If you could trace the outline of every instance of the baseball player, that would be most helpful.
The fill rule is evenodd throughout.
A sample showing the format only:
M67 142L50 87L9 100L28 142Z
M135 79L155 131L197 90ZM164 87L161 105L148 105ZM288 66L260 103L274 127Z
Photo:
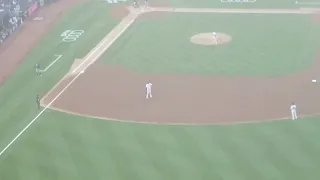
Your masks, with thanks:
M41 107L40 104L40 96L38 95L37 94L36 101L37 105L39 111Z
M138 8L138 4L136 0L133 0L133 6L134 8Z
M297 107L293 102L290 107L292 118L292 120L296 120L297 118L297 112L296 111Z
M145 8L149 7L148 6L148 0L145 0Z
M37 63L35 66L37 76L42 76L42 72L40 68L40 65Z
M145 87L146 87L146 99L152 98L152 83L148 82L150 83L147 83Z
M218 44L217 39L217 33L215 31L211 34L213 35L213 40L214 44Z

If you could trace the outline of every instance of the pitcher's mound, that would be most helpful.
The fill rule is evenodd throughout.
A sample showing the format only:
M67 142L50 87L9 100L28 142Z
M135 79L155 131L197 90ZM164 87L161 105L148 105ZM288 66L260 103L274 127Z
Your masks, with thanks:
M215 43L212 32L210 33L203 33L197 34L191 37L190 40L193 43L201 45L218 45L227 43L231 41L232 40L231 36L228 35L223 33L217 33L217 44L215 44Z

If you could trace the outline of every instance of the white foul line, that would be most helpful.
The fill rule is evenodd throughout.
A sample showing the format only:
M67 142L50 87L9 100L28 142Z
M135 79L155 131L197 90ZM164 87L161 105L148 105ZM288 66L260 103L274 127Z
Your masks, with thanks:
M303 2L295 1L295 4L308 5L320 5L320 2Z
M53 62L46 67L46 69L42 70L44 72L48 70L52 65L62 57L62 55L56 55L58 54L54 55L57 57Z
M61 95L77 78L82 74L80 73L71 80L73 81L71 81L67 84L65 88L63 88L59 94L46 106L45 107L29 124L11 141L10 142L0 153L0 156L17 140L34 122L43 114L46 109L48 109L48 107L54 103L59 96L61 96Z
M22 129L22 131L18 133L19 134L15 136L13 140L11 140L5 148L0 152L0 156L19 138L40 116L60 97L67 89L82 73L83 72L78 72L78 74L61 90L59 94L57 94L53 100L46 106L44 108L26 127ZM123 29L116 34L113 39L111 39L108 45L109 46L117 40L125 31L134 21L139 15L140 14L138 14L131 19L123 28ZM99 58L104 52L101 52L97 55L99 56L94 56L90 62L91 63L86 66L85 66L83 70L87 69L92 63L93 62ZM87 61L91 59L91 56L95 53L91 53L86 57L85 61ZM110 40L107 38L105 39L104 39L102 44ZM103 51L107 50L104 47ZM79 68L82 64L76 67ZM127 17L131 15L130 13ZM118 27L116 25L116 27L114 29ZM100 43L99 48L101 45ZM96 51L95 49L94 52Z

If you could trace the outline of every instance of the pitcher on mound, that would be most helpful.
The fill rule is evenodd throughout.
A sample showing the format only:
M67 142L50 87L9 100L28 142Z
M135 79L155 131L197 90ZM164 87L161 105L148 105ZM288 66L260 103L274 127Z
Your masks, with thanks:
M217 35L218 34L214 31L212 34L213 42L215 45L218 44Z
M146 87L146 99L152 98L152 83L148 82L150 83L147 83L145 87Z

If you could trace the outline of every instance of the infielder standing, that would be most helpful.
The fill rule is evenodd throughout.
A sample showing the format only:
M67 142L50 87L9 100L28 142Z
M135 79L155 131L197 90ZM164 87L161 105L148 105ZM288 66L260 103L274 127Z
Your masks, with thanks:
M296 111L297 107L293 102L290 107L292 118L292 120L296 120L297 118L297 112Z
M151 84L150 82L146 84L146 99L152 98L152 82Z

